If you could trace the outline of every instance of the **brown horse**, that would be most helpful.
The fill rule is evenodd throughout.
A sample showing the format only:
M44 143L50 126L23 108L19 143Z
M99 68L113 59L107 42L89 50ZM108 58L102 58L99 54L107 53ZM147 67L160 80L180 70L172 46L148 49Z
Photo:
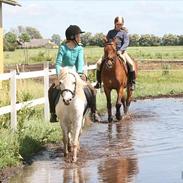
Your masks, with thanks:
M104 56L102 65L101 76L107 101L108 117L108 121L110 122L113 120L112 115L111 106L112 108L111 99L111 93L112 89L115 89L117 93L116 110L116 119L119 120L122 118L120 110L121 105L123 104L124 115L125 114L127 114L132 98L132 92L130 89L128 78L128 70L126 64L124 64L122 60L117 56L116 43L114 39L112 42L106 42L104 48Z

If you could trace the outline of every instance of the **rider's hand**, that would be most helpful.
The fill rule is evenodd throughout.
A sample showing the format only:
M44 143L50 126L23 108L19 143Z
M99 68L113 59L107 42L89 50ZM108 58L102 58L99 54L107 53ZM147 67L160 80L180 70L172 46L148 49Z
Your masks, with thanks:
M60 85L59 80L60 79L56 78L54 80L55 87L59 86Z
M119 51L117 51L117 55L120 55L122 53L119 49Z

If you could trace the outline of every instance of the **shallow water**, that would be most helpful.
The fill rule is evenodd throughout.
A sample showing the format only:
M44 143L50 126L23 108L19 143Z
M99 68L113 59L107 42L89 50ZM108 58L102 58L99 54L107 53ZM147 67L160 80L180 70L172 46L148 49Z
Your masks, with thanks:
M169 98L167 99L141 100L131 104L129 116L120 122L111 125L104 123L95 123L81 135L81 149L77 163L73 164L64 161L63 155L62 151L52 149L43 152L36 156L32 165L26 167L17 175L10 179L9 183L63 183L96 183L100 182L115 183L131 183L135 182L140 183L183 183L183 99L177 99Z

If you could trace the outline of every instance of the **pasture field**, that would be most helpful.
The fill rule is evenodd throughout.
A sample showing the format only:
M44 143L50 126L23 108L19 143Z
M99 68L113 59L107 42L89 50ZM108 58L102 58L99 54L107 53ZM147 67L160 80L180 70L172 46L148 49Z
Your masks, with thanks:
M52 49L41 48L37 49L29 49L25 50L21 49L18 49L14 52L5 52L4 55L4 63L5 65L16 64L23 64L40 63L46 61L46 60L52 62L54 64L57 53L57 49ZM128 49L128 53L136 60L150 59L161 60L172 60L170 61L177 60L183 60L183 46L160 46L156 47L129 47ZM101 47L93 47L89 46L91 47L86 47L84 48L85 54L85 60L88 64L92 64L96 62L103 54L103 48Z

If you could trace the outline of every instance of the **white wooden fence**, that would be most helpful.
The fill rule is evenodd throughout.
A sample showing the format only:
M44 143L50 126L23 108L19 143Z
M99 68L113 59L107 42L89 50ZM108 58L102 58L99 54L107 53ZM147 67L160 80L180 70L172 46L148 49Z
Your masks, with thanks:
M0 109L0 116L4 114L11 113L11 125L12 129L16 130L17 124L17 111L21 109L26 106L26 107L30 107L42 104L44 104L44 115L45 121L49 121L49 103L48 98L49 80L49 76L55 74L55 69L53 69L49 70L49 63L45 63L44 65L44 69L42 71L22 72L17 74L16 71L16 70L11 71L10 73L0 74L0 81L6 80L10 80L10 91L11 101L11 105L2 107ZM17 86L16 81L20 79L36 78L37 77L44 77L44 97L28 101L21 103L16 103L16 90ZM96 65L85 66L86 73L88 71L86 70L91 70L96 69Z

